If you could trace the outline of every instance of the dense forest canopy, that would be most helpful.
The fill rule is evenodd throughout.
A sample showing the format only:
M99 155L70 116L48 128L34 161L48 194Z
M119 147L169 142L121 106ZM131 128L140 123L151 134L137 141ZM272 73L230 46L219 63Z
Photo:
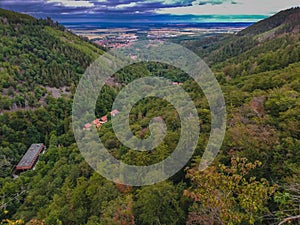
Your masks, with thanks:
M54 22L49 18L45 20L33 18L29 16L15 13L1 9L0 12L0 33L1 37L0 44L1 49L0 60L1 71L0 76L1 80L0 87L1 96L0 103L0 110L8 110L27 107L35 108L45 103L44 97L50 89L46 87L54 87L58 88L67 87L67 89L74 87L88 65L100 55L103 51L95 46L76 36L57 23Z
M199 86L183 72L168 65L153 63L139 63L125 68L114 75L114 82L119 85L106 85L100 94L95 113L98 117L109 113L114 99L123 86L142 76L163 76L176 82L183 82L182 86L195 103L200 119L201 132L194 156L187 166L165 182L146 187L131 187L108 181L90 168L78 150L71 127L72 97L79 79L88 65L103 53L102 49L73 34L49 18L44 20L0 9L0 93L0 218L3 224L89 225L178 224L272 224L287 220L292 224L298 224L300 185L300 33L299 7L282 12L256 24L237 34L209 36L199 40L184 40L180 42L204 58L211 66L222 88L226 101L228 117L226 137L219 154L212 165L206 171L198 171L197 167L209 137L211 116L208 103ZM175 149L180 133L180 121L174 107L161 99L148 98L137 103L132 110L130 119L132 132L141 139L149 135L148 123L151 119L161 115L169 130L163 143L152 151L139 153L123 146L115 137L110 120L99 129L99 137L115 157L131 164L140 165L150 165L167 157ZM31 143L45 143L48 151L41 155L35 169L22 173L16 180L11 176L14 168ZM54 96L51 88L66 90L66 94Z

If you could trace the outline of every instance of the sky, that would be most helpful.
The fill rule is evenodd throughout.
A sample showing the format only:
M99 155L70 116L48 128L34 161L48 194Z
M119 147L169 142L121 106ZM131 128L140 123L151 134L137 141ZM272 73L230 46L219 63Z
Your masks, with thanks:
M32 15L36 17L50 17L62 22L81 20L92 20L108 21L112 20L119 21L168 21L168 20L179 21L183 20L195 22L254 22L272 15L282 10L297 6L300 6L300 0L0 0L0 8L3 8Z

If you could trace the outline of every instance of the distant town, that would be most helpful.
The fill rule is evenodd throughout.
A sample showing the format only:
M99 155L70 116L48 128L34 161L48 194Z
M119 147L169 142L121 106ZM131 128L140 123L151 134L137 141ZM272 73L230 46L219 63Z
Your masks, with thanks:
M190 27L181 25L165 26L157 27L155 26L135 29L131 28L96 28L86 29L78 27L74 28L74 27L69 29L76 34L87 38L97 44L102 46L106 48L119 48L132 45L135 41L148 39L149 40L159 40L161 41L183 37L187 37L191 38L201 36L205 34L214 33L234 33L238 32L248 26L250 24L219 24L218 27L215 23L213 26L194 27L192 26Z

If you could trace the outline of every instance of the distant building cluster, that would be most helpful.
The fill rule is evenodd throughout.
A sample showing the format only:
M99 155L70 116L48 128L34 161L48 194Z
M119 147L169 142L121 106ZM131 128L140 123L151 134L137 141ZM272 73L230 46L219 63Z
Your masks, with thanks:
M104 37L100 40L93 41L97 44L101 46L103 46L107 48L120 48L130 46L135 42L139 39L138 38L136 35L128 34L120 34L120 36L113 35L109 35Z
M83 128L83 130L90 130L92 126L94 126L98 129L104 124L108 122L108 117L109 116L105 115L100 118L95 119L95 120L90 123L85 124ZM119 115L119 111L115 109L116 110L111 111L110 114L113 117L117 115L118 113Z

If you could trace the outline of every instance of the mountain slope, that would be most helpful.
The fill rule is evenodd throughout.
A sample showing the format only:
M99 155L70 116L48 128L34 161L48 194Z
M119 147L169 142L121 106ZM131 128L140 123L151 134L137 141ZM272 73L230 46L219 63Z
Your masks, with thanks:
M298 45L300 34L299 36L300 28L300 7L282 11L269 18L258 22L236 34L230 35L221 35L213 37L209 37L205 40L189 41L182 42L182 44L193 50L196 49L197 54L204 58L208 64L221 63L220 68L224 65L224 62L230 63L239 61L243 61L250 56L258 60L253 60L253 64L259 64L263 60L261 56L267 53L273 57L285 55L284 56L288 62L282 62L281 65L276 67L276 69L281 68L292 62L297 62L298 60L299 45ZM284 52L275 52L279 49L282 49L285 48Z
M0 115L0 169L0 219L21 219L30 224L102 225L121 224L203 224L260 224L277 224L285 217L299 214L300 152L300 86L299 33L290 34L286 33L271 39L257 39L269 30L264 30L254 35L217 37L209 42L200 41L199 49L206 45L213 50L211 54L205 53L219 81L226 101L228 123L226 135L223 145L213 165L204 172L198 171L198 161L202 154L209 137L210 127L210 117L209 106L205 97L198 86L190 80L182 80L184 88L194 101L199 114L199 120L201 131L193 162L187 165L190 169L181 171L167 181L146 187L131 187L110 182L92 170L82 157L76 145L71 128L72 103L70 98L49 99L47 106L39 108L35 111L6 112ZM140 165L153 164L167 157L176 146L180 133L180 121L172 106L152 99L146 99L133 107L130 117L130 124L135 136L147 138L149 121L162 114L168 128L165 142L153 151L145 152L130 151L117 140L110 121L103 125L99 131L99 137L115 157L131 164ZM48 150L40 158L35 170L24 172L16 179L10 178L12 168L22 156L30 143L42 142L46 144ZM59 42L63 41L77 49L81 48L75 43L87 44L67 32L61 27L48 20L39 22L49 24L41 26L47 34L52 33L51 38L58 38ZM172 68L151 64L142 69L149 75L169 74L171 78L179 74ZM120 78L129 74L130 78L140 78L141 69L129 71L125 69L119 74ZM104 98L109 100L100 107L108 107L116 92L106 91ZM18 48L16 44L6 51L8 59ZM45 51L60 51L59 47L50 45ZM72 60L71 52L65 53L64 58ZM61 60L56 62L58 68L66 62ZM14 36L8 36L7 41L14 41ZM28 21L11 27L23 26ZM32 67L33 74L40 68ZM113 167L108 168L112 173L116 172ZM83 132L89 137L90 132ZM47 43L40 42L44 47Z
M293 8L288 10L280 12L272 17L259 22L249 27L235 35L226 38L217 42L220 47L211 51L205 58L208 63L213 64L215 69L218 70L222 69L226 76L232 77L258 73L266 71L276 70L284 68L290 64L298 62L300 58L300 18L300 8Z
M262 33L268 32L275 31L274 33L278 35L283 33L287 33L294 32L294 33L299 32L300 11L300 7L295 7L297 8L293 8L282 11L276 14L249 27L240 32L239 33L240 36L251 35L264 34Z
M12 22L23 22L27 21L28 22L32 22L36 20L35 18L31 16L26 14L18 13L11 11L0 8L0 13L2 20L8 20Z
M45 20L33 18L29 16L0 9L0 33L1 37L0 42L0 90L1 96L0 101L1 109L9 110L15 107L37 107L42 97L47 91L45 86L60 88L64 86L70 87L72 85L74 86L87 66L99 55L103 53L101 49L66 30L65 28L49 19Z

